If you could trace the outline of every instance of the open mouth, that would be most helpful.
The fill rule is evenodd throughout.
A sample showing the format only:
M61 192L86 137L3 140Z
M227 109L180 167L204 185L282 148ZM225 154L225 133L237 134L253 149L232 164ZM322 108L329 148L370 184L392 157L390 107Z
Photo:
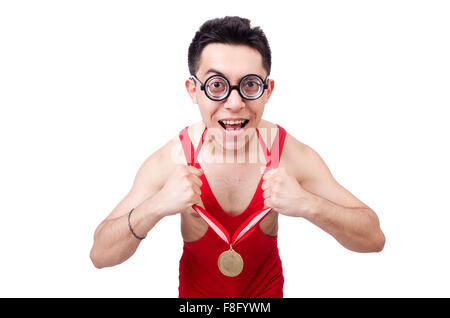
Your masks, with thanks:
M218 120L219 124L227 131L238 131L242 129L248 124L249 120Z

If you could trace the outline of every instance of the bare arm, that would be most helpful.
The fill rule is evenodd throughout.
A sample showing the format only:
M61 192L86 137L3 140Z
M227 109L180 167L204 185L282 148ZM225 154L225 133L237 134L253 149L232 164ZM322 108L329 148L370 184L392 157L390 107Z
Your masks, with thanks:
M161 186L163 176L158 169L161 164L161 150L149 157L141 166L136 176L132 187L130 191L120 202L109 215L97 228L94 235L94 243L90 255L92 261L95 267L100 268L120 264L134 254L141 241L134 237L129 229L128 220L128 213L134 208L130 221L134 232L139 236L145 236L162 217L158 206L153 199L155 195Z
M304 144L302 147L302 155L308 167L307 172L303 174L300 184L306 190L313 194L316 200L314 204L302 216L331 235L341 244L348 249L359 252L378 252L383 249L385 242L385 238L380 226L379 220L375 212L338 183L334 178L323 160L314 150Z
M380 226L378 218L374 211L372 210L339 184L335 180L321 157L311 148L297 141L291 136L287 134L282 160L283 165L263 175L264 181L261 187L264 191L265 205L271 207L282 215L305 218L331 235L347 249L360 252L373 252L383 250L385 238Z
M90 257L95 267L100 268L117 265L123 262L133 255L137 249L141 241L132 235L128 223L128 212L117 217L105 219L97 228L94 235L94 244L91 250ZM135 208L130 218L131 225L135 233L139 236L144 237L150 231L163 216L160 214L158 209L151 197L150 197ZM122 213L127 210L121 210Z
M332 202L326 199L319 197L317 206L304 217L331 235L341 244L348 249L357 252L379 252L384 248L385 238L381 230L378 218L374 211L367 207L345 207Z
M137 174L131 190L110 214L97 228L94 235L94 242L90 255L93 264L98 268L117 265L123 262L133 255L141 241L132 234L128 221L129 212L134 208L130 218L130 225L136 235L143 238L163 217L186 211L194 204L199 204L201 201L200 194L201 181L199 177L203 172L199 169L187 166L173 157L174 151L179 145L178 138L175 138L148 158L142 165Z

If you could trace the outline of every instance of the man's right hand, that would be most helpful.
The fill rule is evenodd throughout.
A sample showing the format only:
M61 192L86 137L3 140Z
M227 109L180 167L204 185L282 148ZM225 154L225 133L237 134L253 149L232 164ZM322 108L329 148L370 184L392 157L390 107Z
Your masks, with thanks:
M160 215L167 216L177 214L195 204L201 203L201 189L202 183L199 177L203 174L203 170L192 166L180 165L182 164L176 166L176 167L167 180L162 188L151 200L155 200L162 211Z

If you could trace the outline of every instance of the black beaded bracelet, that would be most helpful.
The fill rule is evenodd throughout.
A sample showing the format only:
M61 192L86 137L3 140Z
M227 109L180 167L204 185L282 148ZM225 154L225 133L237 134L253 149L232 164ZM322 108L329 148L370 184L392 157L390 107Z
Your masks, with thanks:
M144 238L147 236L141 237L137 235L136 235L131 226L130 219L131 214L134 210L134 207L128 214L128 223L130 231L133 235L136 238L140 240L146 239Z

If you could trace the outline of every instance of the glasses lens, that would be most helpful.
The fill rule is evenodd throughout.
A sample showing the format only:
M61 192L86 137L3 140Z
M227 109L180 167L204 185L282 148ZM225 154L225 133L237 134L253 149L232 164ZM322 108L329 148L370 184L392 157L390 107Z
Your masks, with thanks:
M229 86L227 81L222 77L218 76L214 76L207 81L205 85L206 87L206 91L209 96L214 99L220 99L222 98L228 94Z
M246 98L253 99L260 97L263 91L263 82L259 77L252 75L245 77L241 82L240 88L241 92Z

